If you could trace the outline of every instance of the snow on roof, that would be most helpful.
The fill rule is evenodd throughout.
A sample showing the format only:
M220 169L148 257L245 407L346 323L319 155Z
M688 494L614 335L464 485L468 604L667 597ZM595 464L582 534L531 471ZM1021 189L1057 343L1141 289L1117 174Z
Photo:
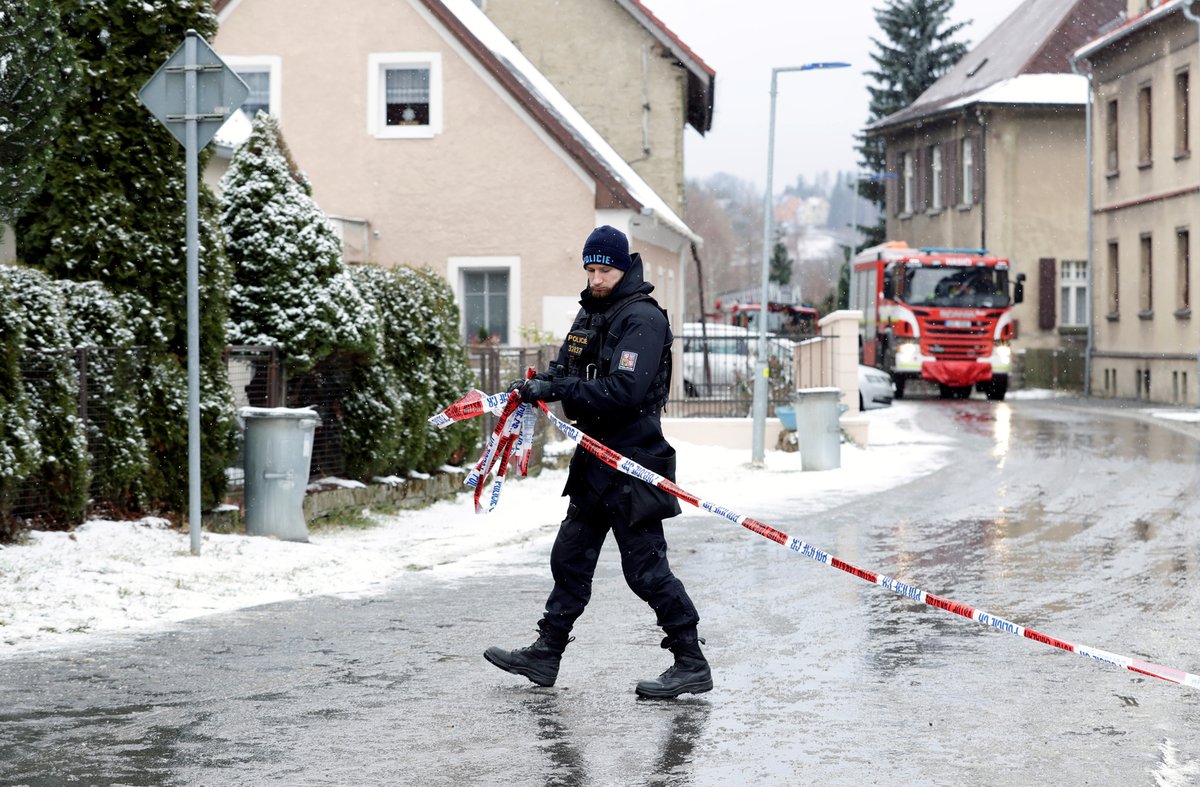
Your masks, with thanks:
M947 109L979 104L1008 104L1085 105L1088 101L1088 86L1086 77L1074 74L1022 74L988 86L981 90L961 97L945 105Z
M1131 19L1109 32L1089 42L1075 51L1073 55L1074 60L1084 59L1135 31L1180 9L1184 4L1184 0L1168 0Z
M425 0L426 3L438 2L448 11L506 68L513 74L530 95L561 122L564 129L589 151L620 183L631 196L663 224L689 241L696 242L701 240L666 203L583 117L575 108L471 0Z
M1068 101L1024 100L1025 96L1048 90L1053 81L1025 83L1025 77L1037 75L1073 75L1069 55L1078 43L1086 40L1117 18L1123 4L1122 0L1026 0L954 66L908 106L867 126L870 132L917 121L955 107L981 102L1021 104L1066 103L1086 103L1086 92L1081 100L1071 98L1070 88L1063 88ZM985 99L989 88L1006 84L1011 86ZM995 98L1004 94L1013 98Z

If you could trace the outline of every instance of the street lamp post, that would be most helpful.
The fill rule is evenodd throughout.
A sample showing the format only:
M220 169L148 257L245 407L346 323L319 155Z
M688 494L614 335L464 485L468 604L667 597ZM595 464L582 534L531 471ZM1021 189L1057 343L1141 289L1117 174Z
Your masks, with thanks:
M848 67L849 63L837 62L816 62L798 66L773 68L771 76L769 132L766 189L764 204L764 229L763 238L758 350L755 371L753 400L752 465L761 466L765 455L765 425L768 401L767 327L769 294L769 271L772 246L771 239L773 228L773 176L776 102L778 74L784 72L805 71Z

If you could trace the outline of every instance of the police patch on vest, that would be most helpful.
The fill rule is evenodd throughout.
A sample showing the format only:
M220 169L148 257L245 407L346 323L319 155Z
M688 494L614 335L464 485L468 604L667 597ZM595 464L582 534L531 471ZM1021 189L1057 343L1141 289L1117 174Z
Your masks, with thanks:
M630 351L622 351L617 368L622 371L627 371L631 372L635 370L638 357L638 353Z

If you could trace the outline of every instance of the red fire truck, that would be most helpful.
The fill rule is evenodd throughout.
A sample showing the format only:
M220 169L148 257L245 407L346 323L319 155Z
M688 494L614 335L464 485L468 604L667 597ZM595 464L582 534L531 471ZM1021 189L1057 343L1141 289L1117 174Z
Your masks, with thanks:
M1007 391L1011 360L1011 342L1015 334L1011 307L1023 300L1025 274L1016 274L1010 296L1010 266L1007 259L989 256L982 249L909 248L905 243L893 241L864 250L855 257L851 274L850 308L863 311L860 335L862 362L892 373L896 398L902 398L909 380L926 380L937 384L942 398L966 398L974 386L992 400L1003 400Z
M780 335L793 339L811 338L819 333L818 318L818 311L814 308L772 301L768 303L768 332L774 335ZM738 326L757 332L758 328L757 319L762 312L761 306L756 303L722 303L719 299L716 303L720 322Z

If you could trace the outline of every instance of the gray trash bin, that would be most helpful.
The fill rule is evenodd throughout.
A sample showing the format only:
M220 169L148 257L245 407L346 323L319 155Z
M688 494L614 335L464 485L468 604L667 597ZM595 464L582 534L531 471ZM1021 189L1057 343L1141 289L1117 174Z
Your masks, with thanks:
M840 468L840 449L841 439L839 423L841 389L834 387L801 389L794 393L797 438L803 471L830 470Z
M303 512L303 504L310 470L314 433L321 420L316 412L306 408L269 408L243 407L237 412L245 428L244 453L246 530L248 535L274 536L282 540L308 542L308 531Z

